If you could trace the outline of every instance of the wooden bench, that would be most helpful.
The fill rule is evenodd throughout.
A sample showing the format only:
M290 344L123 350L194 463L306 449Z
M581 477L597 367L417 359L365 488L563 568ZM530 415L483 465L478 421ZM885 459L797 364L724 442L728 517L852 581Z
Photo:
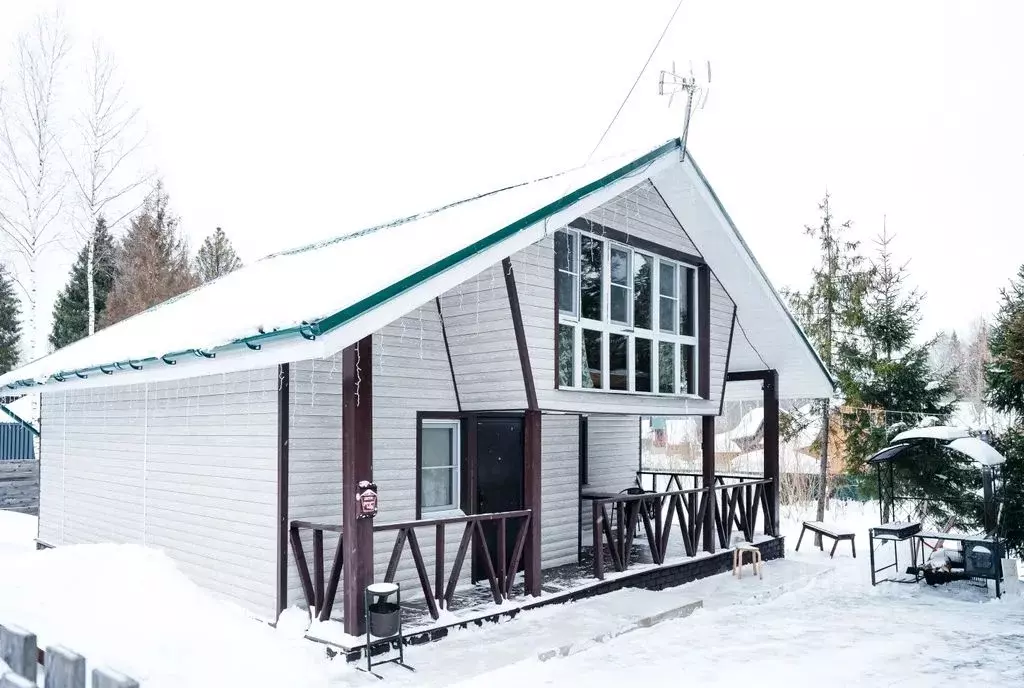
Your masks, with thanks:
M836 528L827 525L821 522L810 522L804 521L795 551L798 551L804 535L807 529L819 535L833 539L834 543L830 552L830 558L834 557L835 552L839 542L843 540L850 540L852 553L854 558L856 558L855 540L855 535L854 531ZM823 551L823 546L819 544L819 548Z

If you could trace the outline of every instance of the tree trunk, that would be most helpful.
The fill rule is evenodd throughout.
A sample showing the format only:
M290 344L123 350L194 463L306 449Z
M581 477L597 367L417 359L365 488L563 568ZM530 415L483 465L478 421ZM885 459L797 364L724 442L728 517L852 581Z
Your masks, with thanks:
M94 266L95 264L95 233L93 233L88 240L87 247L87 260L86 269L87 289L88 311L88 335L94 334L96 320Z
M830 430L829 417L829 407L830 401L827 399L822 401L821 461L820 462L819 485L816 520L823 521L825 514L827 498L828 455ZM815 546L821 546L821 534L815 534Z

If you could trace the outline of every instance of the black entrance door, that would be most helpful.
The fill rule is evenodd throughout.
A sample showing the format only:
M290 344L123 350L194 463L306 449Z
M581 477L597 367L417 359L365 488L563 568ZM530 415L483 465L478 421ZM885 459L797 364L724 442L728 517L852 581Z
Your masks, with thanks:
M492 513L522 509L524 502L524 464L523 419L516 417L484 417L477 421L476 513ZM499 521L482 522L485 539L497 573ZM520 520L506 521L506 562L510 561ZM482 549L477 548L473 557L473 580L487 579Z

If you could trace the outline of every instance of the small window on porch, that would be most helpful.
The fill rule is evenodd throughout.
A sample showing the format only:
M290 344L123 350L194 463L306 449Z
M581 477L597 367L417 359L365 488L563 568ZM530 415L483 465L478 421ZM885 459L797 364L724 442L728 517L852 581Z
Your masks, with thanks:
M460 422L456 420L422 420L421 449L420 503L422 512L454 510L459 508L460 478Z

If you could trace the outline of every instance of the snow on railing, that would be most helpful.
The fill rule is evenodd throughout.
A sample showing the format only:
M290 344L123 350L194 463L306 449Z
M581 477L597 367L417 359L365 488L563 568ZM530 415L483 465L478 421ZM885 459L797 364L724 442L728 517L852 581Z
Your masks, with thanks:
M37 683L41 678L38 665L42 664L46 688L86 688L86 658L62 646L50 646L44 651L38 650L36 634L14 626L0 626L0 688L37 688L43 683ZM97 666L91 673L91 688L140 688L138 682L116 671Z

